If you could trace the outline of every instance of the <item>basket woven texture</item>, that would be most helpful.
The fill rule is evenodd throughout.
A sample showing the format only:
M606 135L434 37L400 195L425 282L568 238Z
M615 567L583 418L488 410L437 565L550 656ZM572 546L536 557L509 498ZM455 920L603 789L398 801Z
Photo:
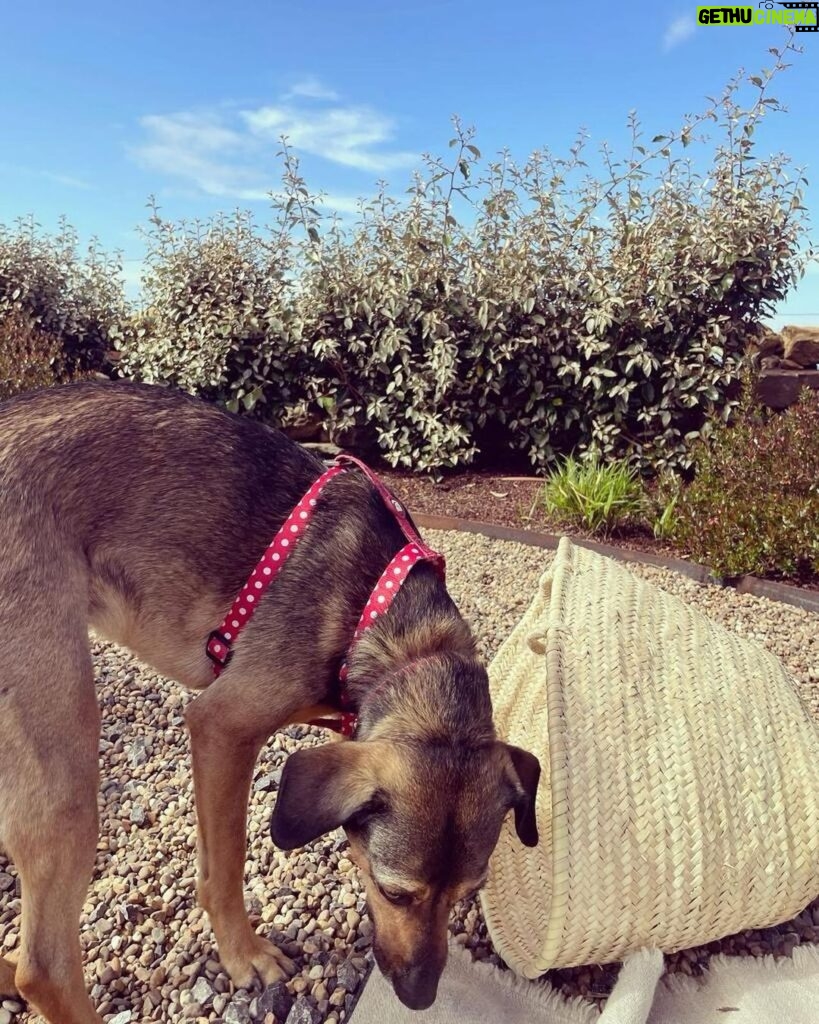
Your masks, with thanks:
M641 580L615 562L563 539L528 611L497 654L489 670L497 729L502 737L537 754L543 769L536 808L541 843L534 849L523 847L506 821L481 899L492 942L511 968L532 979L550 968L612 962L643 946L670 952L704 943L744 929L765 927L790 919L819 894L819 734L781 662L759 646L718 626L678 599Z

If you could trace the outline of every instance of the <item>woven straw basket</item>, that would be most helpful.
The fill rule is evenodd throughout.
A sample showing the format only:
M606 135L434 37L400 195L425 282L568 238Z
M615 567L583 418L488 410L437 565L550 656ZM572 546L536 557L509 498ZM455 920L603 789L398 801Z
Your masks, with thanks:
M537 804L540 844L532 850L521 845L507 821L491 864L490 878L481 898L490 934L498 952L515 971L531 979L551 968L615 961L646 945L672 953L745 929L766 927L791 918L819 893L819 735L780 661L760 647L717 626L679 600L642 581L615 562L563 540L533 602L489 667L496 722L500 736L537 754L543 769Z

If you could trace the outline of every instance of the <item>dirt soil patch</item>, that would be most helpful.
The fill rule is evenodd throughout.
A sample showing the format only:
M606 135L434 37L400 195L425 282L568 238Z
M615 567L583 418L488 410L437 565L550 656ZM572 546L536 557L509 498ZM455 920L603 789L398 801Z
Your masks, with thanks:
M548 515L539 499L543 479L535 477L513 477L491 472L465 471L450 475L438 482L423 474L379 468L379 474L393 491L404 500L411 512L452 517L525 530L592 539L615 546L693 562L688 553L663 540L656 539L646 525L637 524L621 526L606 536L594 536L587 531L569 526ZM766 577L797 586L819 592L819 574L798 577Z

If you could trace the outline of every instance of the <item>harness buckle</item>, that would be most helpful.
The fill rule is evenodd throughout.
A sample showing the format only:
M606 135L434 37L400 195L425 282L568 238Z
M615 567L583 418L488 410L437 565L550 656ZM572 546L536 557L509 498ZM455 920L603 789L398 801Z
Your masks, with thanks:
M229 663L234 653L229 642L219 630L214 630L209 634L206 646L206 654L209 659L222 668L226 667Z

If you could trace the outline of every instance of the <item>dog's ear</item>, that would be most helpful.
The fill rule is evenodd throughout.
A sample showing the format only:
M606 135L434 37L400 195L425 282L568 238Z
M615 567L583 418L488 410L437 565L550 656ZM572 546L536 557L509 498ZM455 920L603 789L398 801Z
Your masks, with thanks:
M276 847L287 850L303 846L361 814L374 798L376 785L362 743L339 742L293 752L287 759L282 775L271 823L271 835Z
M536 795L541 772L539 761L533 754L510 744L503 744L511 760L511 768L515 793L512 804L514 811L516 832L522 843L529 847L535 847L539 840L536 817Z

